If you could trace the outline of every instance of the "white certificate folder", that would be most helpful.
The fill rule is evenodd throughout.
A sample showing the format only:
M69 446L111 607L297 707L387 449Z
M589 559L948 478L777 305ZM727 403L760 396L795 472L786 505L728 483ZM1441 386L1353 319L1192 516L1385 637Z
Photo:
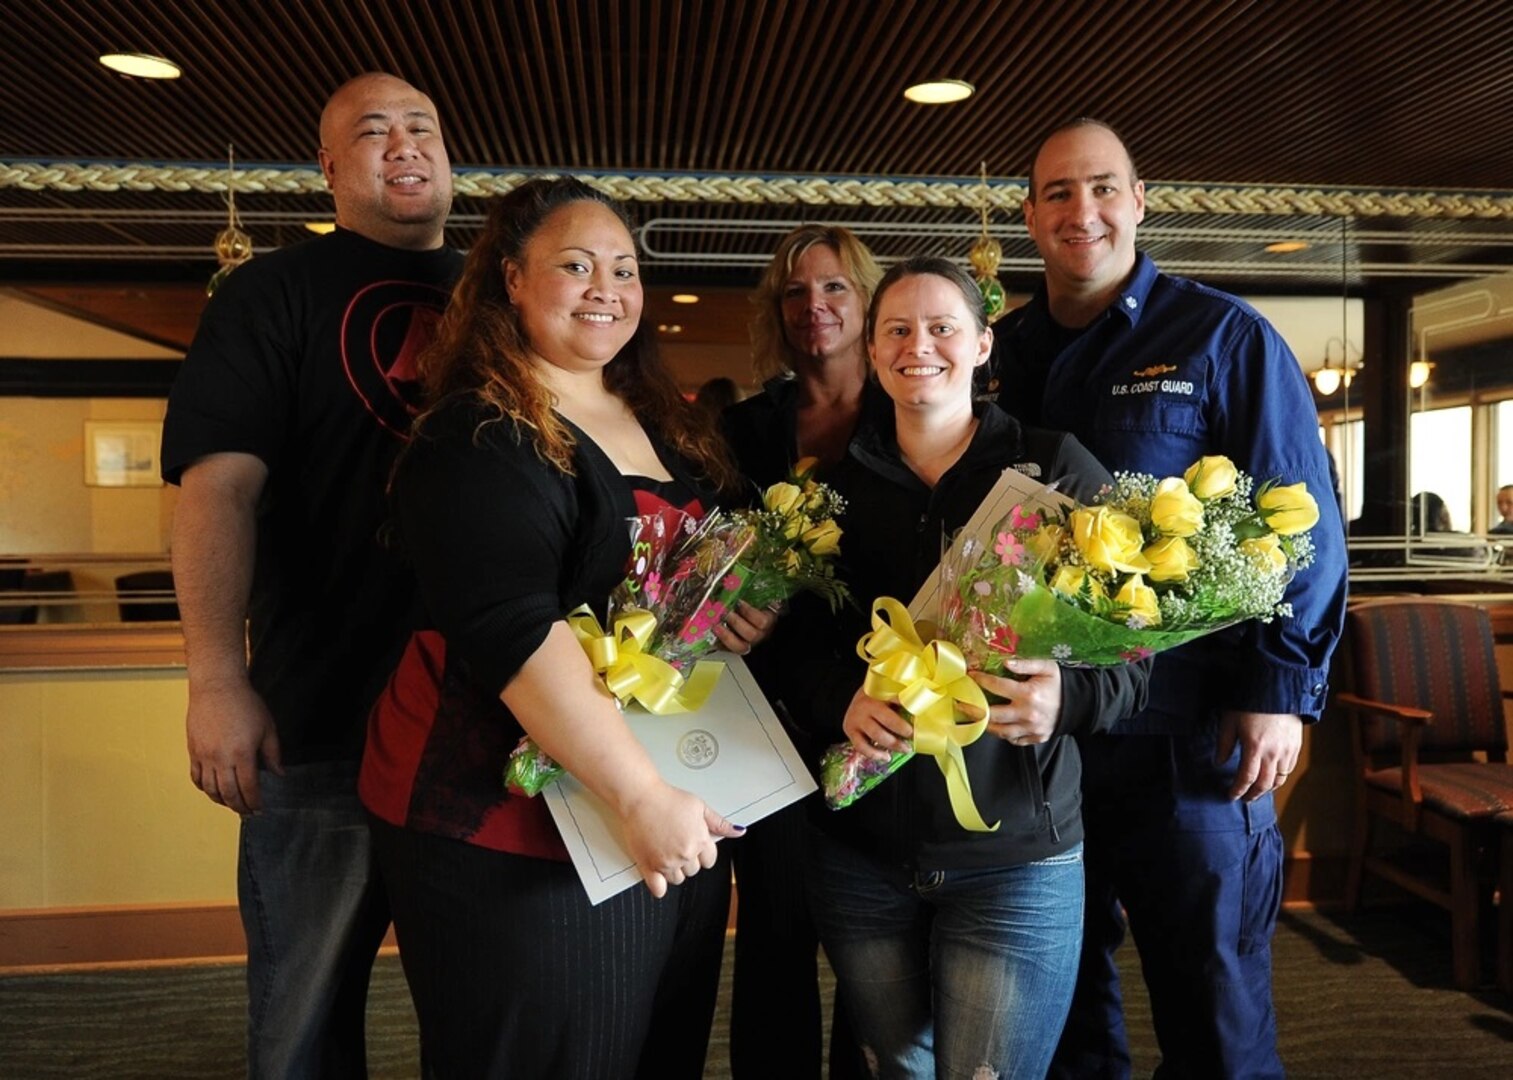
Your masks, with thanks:
M726 665L706 704L694 712L659 717L635 708L625 710L624 718L666 781L697 795L733 824L746 826L794 802L816 789L816 784L744 662L736 655L720 652L709 657ZM642 881L623 844L618 820L602 802L573 777L567 776L542 792L593 905ZM721 843L741 843L735 838Z

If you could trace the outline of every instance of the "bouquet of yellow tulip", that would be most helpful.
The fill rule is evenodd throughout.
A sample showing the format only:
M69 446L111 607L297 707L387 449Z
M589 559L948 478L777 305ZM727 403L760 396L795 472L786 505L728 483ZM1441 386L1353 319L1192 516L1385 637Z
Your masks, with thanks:
M1293 574L1311 563L1314 551L1307 532L1318 521L1318 506L1303 484L1263 483L1258 487L1226 457L1208 455L1192 465L1182 477L1159 478L1139 473L1120 473L1100 504L1060 510L1017 506L983 537L960 537L943 572L946 589L939 634L959 644L971 667L998 673L1009 656L1049 658L1098 667L1138 660L1241 620L1290 615L1282 595Z
M632 551L626 578L610 598L610 634L578 617L568 620L621 704L633 701L660 713L698 707L703 697L696 694L688 704L681 694L684 675L693 678L705 697L714 684L709 672L699 677L694 663L717 646L715 629L739 601L766 608L807 589L825 597L834 609L850 595L832 567L842 532L834 519L844 511L844 501L831 487L813 480L814 459L803 459L786 480L767 488L759 508L709 512L701 522L674 510L631 519ZM504 781L512 793L532 796L561 775L561 768L526 737L511 754ZM639 673L619 658L622 652L636 655Z

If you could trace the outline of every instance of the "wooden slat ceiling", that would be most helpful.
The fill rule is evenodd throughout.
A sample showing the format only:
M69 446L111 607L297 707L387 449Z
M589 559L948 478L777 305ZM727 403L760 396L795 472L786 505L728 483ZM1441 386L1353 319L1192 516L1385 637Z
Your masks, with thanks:
M1505 198L1513 187L1513 24L1507 0L1123 0L837 0L262 0L0 0L0 166L22 162L222 163L232 141L240 164L308 169L313 161L318 112L328 91L361 70L390 69L428 90L439 104L454 168L908 177L1021 177L1044 130L1073 115L1098 115L1123 130L1149 182L1299 189L1336 185L1362 192L1489 190ZM1309 237L1315 246L1287 263L1320 289L1339 287L1342 253L1350 283L1364 287L1394 272L1452 277L1513 265L1513 220L1386 218L1353 221L1342 252L1337 217L1155 214L1141 236L1157 257L1224 279L1265 284L1280 272L1257 253L1265 238ZM71 271L99 278L143 273L203 281L222 200L215 193L36 191L0 184L0 277L14 281ZM637 206L649 243L668 254L648 260L654 281L745 284L785 224L816 217L861 225L884 256L929 248L962 254L978 216L968 209L662 203ZM238 196L260 247L300 237L300 221L330 214L324 195ZM175 59L185 76L168 83L123 79L95 62L102 51L142 51ZM964 104L930 108L903 101L904 86L932 75L966 79L978 92ZM995 215L1015 285L1032 279L1033 253L1013 216ZM486 201L459 199L451 241L466 245Z

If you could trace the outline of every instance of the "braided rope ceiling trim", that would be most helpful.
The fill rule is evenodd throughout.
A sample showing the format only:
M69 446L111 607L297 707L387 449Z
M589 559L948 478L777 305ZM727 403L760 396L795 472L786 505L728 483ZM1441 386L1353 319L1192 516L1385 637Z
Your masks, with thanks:
M1027 191L1024 181L982 183L974 179L831 178L800 175L737 175L719 176L571 173L613 197L634 202L883 206L1018 210ZM1513 219L1513 192L1393 192L1147 183L1146 202L1150 212L1477 219ZM71 192L96 191L225 192L228 186L228 170L218 166L88 163L0 162L0 189ZM239 168L229 174L231 187L238 193L306 195L326 193L325 179L317 168ZM454 172L454 193L466 198L504 195L530 179L563 175L551 170Z

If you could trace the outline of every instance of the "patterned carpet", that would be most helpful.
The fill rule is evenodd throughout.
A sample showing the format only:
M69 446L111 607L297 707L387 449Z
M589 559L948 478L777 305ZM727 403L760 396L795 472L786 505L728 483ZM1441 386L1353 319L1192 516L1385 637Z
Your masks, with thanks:
M1275 943L1277 998L1283 1060L1294 1078L1425 1078L1506 1080L1513 1075L1513 1000L1492 990L1470 995L1451 989L1446 921L1437 912L1393 909L1349 918L1307 911L1284 913ZM0 1080L68 1077L74 1080L207 1080L242 1076L243 969L238 965L207 965L0 977ZM415 1027L398 961L385 957L376 969L369 1011L370 1068L374 1080L409 1080L418 1072ZM1158 1060L1145 1001L1137 998L1128 1004L1138 1075L1148 1076ZM705 1076L728 1078L724 1017L728 1002L728 970ZM1124 957L1129 984L1137 986L1132 949Z

